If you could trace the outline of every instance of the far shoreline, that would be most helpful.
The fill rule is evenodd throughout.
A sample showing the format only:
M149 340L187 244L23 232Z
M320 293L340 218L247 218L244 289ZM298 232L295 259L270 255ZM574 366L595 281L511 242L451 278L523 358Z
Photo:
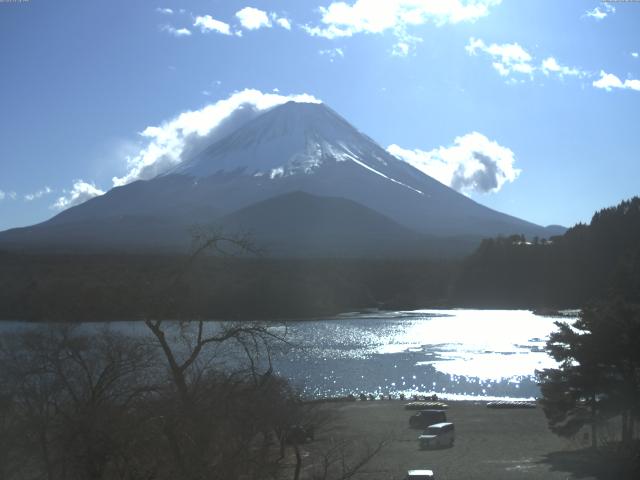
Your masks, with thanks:
M0 324L12 322L30 324L80 324L103 323L122 323L129 322L142 323L146 320L157 320L169 322L195 322L199 321L210 322L246 322L283 323L315 321L334 321L351 320L357 318L362 318L367 315L400 313L405 312L415 312L425 310L450 311L528 311L539 317L566 318L574 318L579 315L580 309L575 307L559 308L551 308L506 306L494 307L488 306L476 307L468 305L454 306L445 306L439 304L435 306L426 306L418 307L412 306L405 308L380 308L374 307L335 312L320 313L307 316L303 315L280 317L269 317L241 316L234 318L223 317L197 318L153 317L143 318L139 317L126 319L121 318L101 319L103 318L61 320L57 318L0 318Z

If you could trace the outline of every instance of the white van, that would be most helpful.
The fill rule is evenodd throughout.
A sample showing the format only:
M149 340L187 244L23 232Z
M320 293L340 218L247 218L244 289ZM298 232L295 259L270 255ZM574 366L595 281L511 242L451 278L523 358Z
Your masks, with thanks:
M404 480L435 480L434 474L432 470L426 470L409 470Z
M455 438L455 431L454 424L449 422L444 422L431 425L418 437L420 448L433 448L449 446L453 446Z

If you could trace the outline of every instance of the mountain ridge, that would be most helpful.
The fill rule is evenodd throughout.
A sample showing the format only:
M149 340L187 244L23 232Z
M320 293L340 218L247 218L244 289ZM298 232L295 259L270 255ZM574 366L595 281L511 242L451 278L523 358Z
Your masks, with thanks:
M194 224L218 224L224 228L234 212L295 191L322 198L341 198L375 212L417 235L446 238L454 237L477 238L500 235L523 234L529 236L548 237L559 232L490 209L451 189L392 155L324 104L315 104L290 102L273 108L242 125L173 169L150 180L138 181L112 189L104 195L69 209L38 225L0 233L0 245L37 245L44 249L54 236L58 244L63 245L66 227L69 245L87 242L102 243L81 229L108 230L98 225L102 222L111 226L111 235L122 239L117 248L125 246L128 230L137 245L144 246L144 234L126 219L144 218L149 227L148 245L161 243L168 248L183 248L184 241L173 241L182 235L170 232ZM361 250L367 250L367 236L360 235ZM281 240L286 240L288 232L281 232ZM277 218L277 211L264 216ZM166 242L157 236L164 235ZM353 254L358 254L355 244Z

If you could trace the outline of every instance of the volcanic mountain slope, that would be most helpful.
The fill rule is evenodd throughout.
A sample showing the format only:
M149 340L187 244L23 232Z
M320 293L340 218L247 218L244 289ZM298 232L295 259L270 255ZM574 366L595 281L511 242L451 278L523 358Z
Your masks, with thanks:
M402 226L382 215L355 202L341 198L321 197L301 192L292 192L267 199L239 210L221 219L221 223L233 231L248 231L250 235L260 240L262 246L270 255L302 257L309 255L331 257L353 256L356 251L363 256L393 255L398 256L419 256L428 252L430 245L427 237Z
M104 195L72 208L41 224L0 233L0 245L27 248L73 248L125 250L185 248L189 239L188 228L194 224L217 224L230 230L254 230L256 242L266 241L283 254L289 244L299 256L298 248L308 247L308 254L313 255L322 250L316 242L300 242L293 248L291 240L304 238L303 230L313 230L318 238L343 240L342 254L393 254L390 250L402 251L401 241L383 243L385 247L370 249L371 245L382 245L366 232L369 227L358 230L344 215L345 204L337 199L347 200L352 214L357 203L364 218L373 219L380 238L412 238L409 244L421 238L452 237L477 238L518 233L543 237L559 233L485 207L447 187L390 154L324 104L290 102L269 110L163 175L147 181L139 181L113 189ZM287 222L281 217L291 201L296 209ZM259 216L240 211L260 202Z

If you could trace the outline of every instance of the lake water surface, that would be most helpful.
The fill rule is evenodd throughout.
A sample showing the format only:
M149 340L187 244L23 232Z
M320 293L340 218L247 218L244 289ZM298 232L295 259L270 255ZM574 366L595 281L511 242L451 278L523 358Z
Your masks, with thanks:
M284 331L292 345L274 356L273 363L276 371L292 380L307 396L335 396L361 392L379 394L436 394L443 398L531 398L540 394L534 378L534 370L554 366L554 362L542 349L558 318L538 316L529 311L451 309L343 314L335 318L290 322L284 327L272 327ZM110 327L136 336L149 334L141 322L119 322ZM0 332L29 327L34 324L7 322L0 324ZM96 324L86 324L94 329Z
M499 310L420 310L414 311L343 315L338 320L295 322L288 326L288 334L293 342L306 347L302 349L292 349L275 360L280 373L294 380L307 394L315 396L341 395L358 392L392 394L435 393L444 398L531 398L540 394L534 379L534 370L555 366L555 362L544 352L544 345L558 318L538 316L529 311Z

